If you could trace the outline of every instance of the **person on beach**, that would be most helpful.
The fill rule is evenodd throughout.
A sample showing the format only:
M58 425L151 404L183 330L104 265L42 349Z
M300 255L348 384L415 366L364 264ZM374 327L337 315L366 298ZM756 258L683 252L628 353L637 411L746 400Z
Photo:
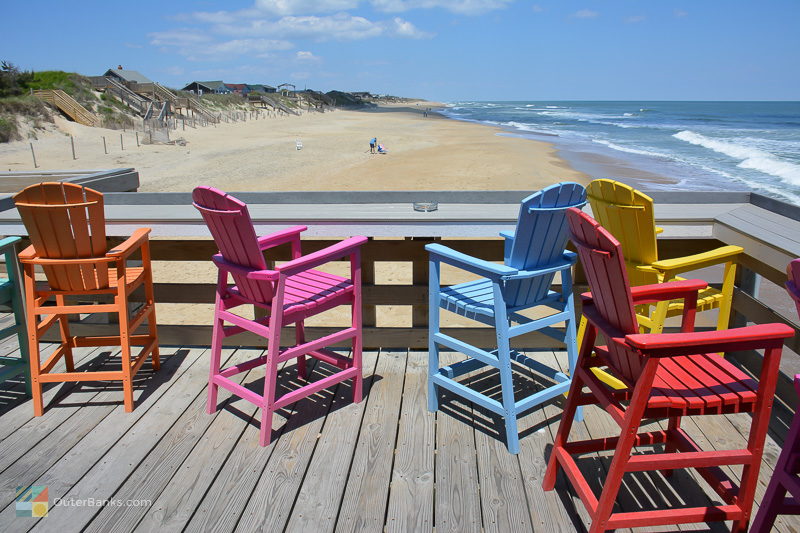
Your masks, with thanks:
M376 151L377 138L373 137L370 141L370 153L372 154L376 153L375 149Z

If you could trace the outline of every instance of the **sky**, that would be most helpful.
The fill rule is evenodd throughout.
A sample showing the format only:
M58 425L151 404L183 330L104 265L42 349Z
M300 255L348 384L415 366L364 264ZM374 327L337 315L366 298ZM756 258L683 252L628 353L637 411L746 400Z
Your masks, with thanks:
M0 58L26 70L63 70L94 76L121 65L174 89L196 80L223 80L228 83L294 84L298 89L364 91L448 102L475 100L800 100L800 0L358 0L229 0L225 1L143 0L127 3L103 0L15 2L0 0L4 31L0 32Z

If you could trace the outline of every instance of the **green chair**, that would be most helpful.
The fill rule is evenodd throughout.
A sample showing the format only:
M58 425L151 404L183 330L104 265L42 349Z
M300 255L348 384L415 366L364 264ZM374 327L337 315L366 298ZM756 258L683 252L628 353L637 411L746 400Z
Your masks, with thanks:
M7 270L7 278L0 278L0 305L10 307L14 318L14 324L0 330L0 339L4 339L13 335L17 335L19 346L19 355L10 354L6 356L0 356L0 383L19 375L23 375L25 379L25 388L27 397L31 397L30 364L29 366L27 335L23 303L21 278L19 264L16 251L16 245L21 239L17 237L8 237L0 241L0 254L4 254Z

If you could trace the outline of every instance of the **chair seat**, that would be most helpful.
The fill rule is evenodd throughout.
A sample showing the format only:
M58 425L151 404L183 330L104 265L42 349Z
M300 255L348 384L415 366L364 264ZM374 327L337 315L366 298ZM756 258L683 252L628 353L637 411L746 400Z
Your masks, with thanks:
M117 270L112 267L108 269L108 287L97 289L73 290L65 290L54 288L45 288L48 286L37 281L37 285L41 288L37 289L41 293L60 294L91 293L116 292L118 284ZM125 268L125 285L129 287L139 281L144 272L144 267L129 267ZM97 275L96 271L92 274L95 276L95 283L97 283Z
M440 296L440 307L451 312L467 317L477 314L489 317L494 317L494 309L493 304L494 300L492 282L486 278L476 280L441 288Z
M283 309L285 315L300 312L305 313L335 304L340 298L353 293L353 284L349 279L336 275L316 270L308 270L286 278L285 292ZM235 286L230 288L231 293L236 294L246 300ZM257 302L251 302L267 309L270 306Z
M755 404L758 382L746 374L726 359L715 353L683 356L662 359L655 378L644 416L655 417L744 412L751 412ZM613 394L620 399L628 399L633 391L626 389ZM604 353L603 346L594 348Z

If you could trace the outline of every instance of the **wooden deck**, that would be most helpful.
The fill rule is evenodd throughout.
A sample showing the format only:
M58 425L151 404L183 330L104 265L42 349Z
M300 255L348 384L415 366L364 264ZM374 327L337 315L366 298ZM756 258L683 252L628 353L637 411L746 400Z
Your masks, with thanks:
M561 410L561 402L545 404L522 419L521 454L509 455L501 439L502 421L467 403L447 398L436 416L426 410L427 353L421 351L393 350L365 352L365 400L352 405L349 382L298 402L275 419L273 444L259 449L256 408L220 392L222 408L212 415L205 413L208 349L165 347L162 370L153 374L147 363L137 378L135 412L123 413L121 387L108 381L46 388L46 414L34 420L30 402L22 399L22 385L8 382L0 386L0 474L3 488L0 503L0 531L298 531L459 531L584 531L587 513L562 479L554 492L542 492L541 481ZM659 475L636 474L628 479L619 502L624 510L633 511L665 503L701 505L709 500L690 473L680 470L669 482ZM738 447L749 425L748 417L723 416L685 422L687 428L704 446ZM50 502L50 516L40 519L15 517L14 493L17 485L47 485ZM577 424L573 436L595 438L613 433L611 418L591 407L584 423ZM756 501L760 501L786 428L776 420L772 426ZM79 368L112 365L119 360L104 348L83 350L77 354ZM610 460L594 453L579 463L597 488ZM491 372L469 375L472 386L499 394L498 383ZM564 353L547 351L531 354L551 364L565 363ZM254 356L254 349L228 349L224 355L230 362ZM296 380L293 363L280 374L279 386L291 387ZM263 387L263 375L254 369L242 378L249 387ZM542 379L530 374L516 384L519 390L542 386ZM800 520L781 518L777 531L800 531ZM694 524L682 530L725 531L724 525ZM317 379L330 369L319 362L312 369ZM87 505L88 500L112 500L107 506ZM53 505L57 497L72 505Z

